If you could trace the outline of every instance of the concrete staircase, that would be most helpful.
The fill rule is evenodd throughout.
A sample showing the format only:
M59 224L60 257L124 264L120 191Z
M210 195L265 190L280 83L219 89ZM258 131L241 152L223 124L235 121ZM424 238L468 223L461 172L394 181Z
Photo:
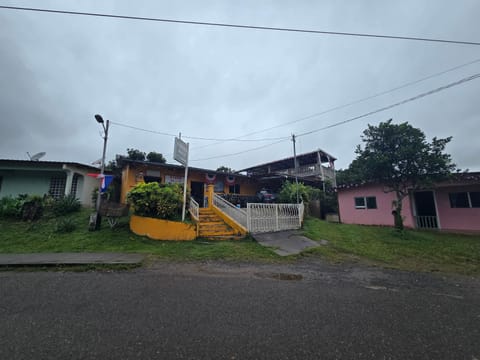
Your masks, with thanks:
M199 229L198 236L205 238L225 239L238 238L239 234L222 220L213 210L206 208L199 208L199 220L198 225Z

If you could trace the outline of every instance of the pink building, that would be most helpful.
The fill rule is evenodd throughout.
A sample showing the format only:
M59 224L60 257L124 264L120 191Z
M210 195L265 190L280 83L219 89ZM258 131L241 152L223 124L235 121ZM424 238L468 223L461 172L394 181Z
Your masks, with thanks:
M437 184L431 189L411 192L403 201L403 208L404 226L411 228L436 228L444 230L480 231L480 173L463 173L453 175L451 180ZM383 186L372 184L345 186L338 188L338 197L340 218L343 223L354 224L393 226L392 203L395 198L393 192L386 193Z

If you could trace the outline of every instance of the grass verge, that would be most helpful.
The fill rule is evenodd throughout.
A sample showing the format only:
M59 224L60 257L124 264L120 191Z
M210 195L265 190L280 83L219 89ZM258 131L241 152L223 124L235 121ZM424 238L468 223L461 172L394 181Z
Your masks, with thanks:
M416 230L406 230L399 232L393 228L330 223L314 218L307 218L304 225L304 234L314 240L327 240L330 244L311 250L307 253L321 255L333 261L357 260L380 266L406 270L453 273L471 275L480 273L480 235L468 235Z
M0 219L0 253L31 253L54 252L118 252L150 254L155 258L183 261L205 260L249 261L270 262L281 261L281 258L269 250L261 246L250 237L243 240L221 241L212 241L201 239L194 241L158 241L135 235L129 231L128 219L124 219L112 230L105 221L100 231L88 232L88 223L90 210L84 209L77 213L63 217L53 218L43 218L34 222L27 222L8 219ZM67 218L69 223L73 224L74 230L70 232L58 232L59 224L64 223Z

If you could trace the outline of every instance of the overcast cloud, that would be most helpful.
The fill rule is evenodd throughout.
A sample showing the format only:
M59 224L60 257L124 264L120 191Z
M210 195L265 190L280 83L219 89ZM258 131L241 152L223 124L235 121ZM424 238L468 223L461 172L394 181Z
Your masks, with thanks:
M363 98L480 58L480 46L475 46L210 27L40 13L0 9L0 158L27 159L26 153L47 152L44 160L74 161L88 164L101 157L102 141L93 115L97 113L115 122L166 133L209 138L233 138L272 127L277 127L242 139L289 137L363 114L480 72L479 62L400 90L332 112L300 121L294 121ZM379 1L192 1L10 1L0 0L0 5L49 8L74 11L308 29L480 41L480 2L476 0ZM418 100L341 126L298 138L297 153L303 153L320 148L337 157L337 168L345 168L354 159L354 151L366 126L393 118L394 122L408 122L424 131L428 138L454 136L447 150L461 169L479 170L480 78ZM292 143L288 140L253 151L248 150L274 142L222 142L185 139L190 142L192 166L214 169L222 165L238 169L292 155ZM106 159L125 153L127 148L161 152L172 164L173 137L138 131L112 124ZM241 154L220 158L212 158L232 153Z

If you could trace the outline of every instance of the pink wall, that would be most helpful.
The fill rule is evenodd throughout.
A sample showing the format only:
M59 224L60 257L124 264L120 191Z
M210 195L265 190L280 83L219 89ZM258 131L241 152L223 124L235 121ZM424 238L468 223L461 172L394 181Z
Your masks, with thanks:
M343 223L354 224L392 226L394 225L392 213L392 202L396 196L392 193L383 193L383 187L376 185L369 185L355 188L343 189L338 189L338 197L340 218ZM368 197L371 196L376 196L377 209L355 209L354 197ZM402 214L404 218L404 227L414 227L414 223L412 214L410 201L408 197L403 200L403 207Z
M455 192L476 191L480 191L480 185L475 186L449 187L436 188L436 196L439 220L441 229L450 230L469 230L480 231L480 208L451 208L449 198L449 193Z

